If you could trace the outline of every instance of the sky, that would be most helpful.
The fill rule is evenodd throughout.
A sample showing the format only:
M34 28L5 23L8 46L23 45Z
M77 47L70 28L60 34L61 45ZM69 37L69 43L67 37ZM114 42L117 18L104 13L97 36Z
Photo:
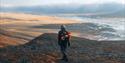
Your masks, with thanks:
M109 3L118 3L125 4L125 0L0 0L0 6L12 7L15 6L32 6L45 5L50 5L63 4L96 4Z

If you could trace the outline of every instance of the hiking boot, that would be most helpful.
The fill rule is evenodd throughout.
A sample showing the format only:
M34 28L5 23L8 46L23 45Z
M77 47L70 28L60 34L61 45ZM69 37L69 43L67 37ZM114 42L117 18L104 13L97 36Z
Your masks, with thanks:
M65 59L66 62L68 62L68 59Z
M68 58L63 58L60 60L63 60L67 62L68 62Z
M65 60L63 57L61 60Z

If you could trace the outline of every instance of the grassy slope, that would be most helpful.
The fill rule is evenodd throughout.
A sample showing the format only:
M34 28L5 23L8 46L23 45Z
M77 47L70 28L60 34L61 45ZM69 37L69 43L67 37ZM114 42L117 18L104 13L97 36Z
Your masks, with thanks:
M6 62L11 63L25 63L23 62L29 63L27 62L32 63L30 62L35 63L66 63L58 59L61 57L59 50L59 48L57 42L57 34L50 33L46 33L39 36L27 43L23 45L17 46L9 46L5 48L1 48L0 51L0 60L2 63ZM125 61L125 45L124 41L95 41L82 38L76 37L72 37L71 42L71 46L68 50L69 63L124 63Z

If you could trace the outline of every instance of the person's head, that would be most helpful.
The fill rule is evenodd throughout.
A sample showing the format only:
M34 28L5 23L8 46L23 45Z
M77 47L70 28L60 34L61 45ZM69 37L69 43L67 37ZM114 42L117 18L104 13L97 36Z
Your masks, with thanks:
M61 29L62 31L66 31L66 26L65 25L61 25Z

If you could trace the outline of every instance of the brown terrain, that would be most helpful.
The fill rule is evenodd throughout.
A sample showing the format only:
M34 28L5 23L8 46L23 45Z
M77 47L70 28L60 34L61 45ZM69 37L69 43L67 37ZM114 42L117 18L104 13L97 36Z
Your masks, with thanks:
M125 41L100 41L85 39L86 38L75 37L75 32L72 32L71 42L71 46L68 48L67 55L68 53L69 62L65 62L60 60L61 56L57 42L57 33L59 29L55 29L52 25L54 25L59 24L57 25L64 24L72 24L79 23L78 21L70 20L56 17L48 16L42 16L26 14L12 13L0 13L0 63L125 63ZM35 26L43 26L39 28ZM50 28L50 29L48 28L49 26ZM58 25L57 28L59 27Z
M16 45L23 44L27 42L41 34L47 32L45 33L49 32L48 33L52 32L51 33L56 31L58 30L52 29L54 30L48 29L42 29L32 28L30 27L43 25L50 24L65 24L74 23L78 23L78 21L70 20L63 19L55 17L48 16L44 16L32 15L28 14L14 13L0 13L0 47L3 47L9 45Z

